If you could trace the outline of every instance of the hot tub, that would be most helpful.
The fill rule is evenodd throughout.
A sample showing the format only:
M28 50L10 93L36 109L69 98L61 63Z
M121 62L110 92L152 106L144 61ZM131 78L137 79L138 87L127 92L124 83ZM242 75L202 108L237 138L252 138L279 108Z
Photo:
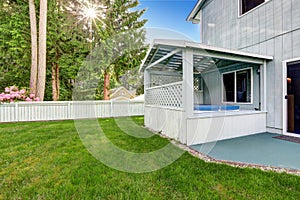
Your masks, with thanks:
M194 110L201 111L238 111L240 107L239 105L194 105Z

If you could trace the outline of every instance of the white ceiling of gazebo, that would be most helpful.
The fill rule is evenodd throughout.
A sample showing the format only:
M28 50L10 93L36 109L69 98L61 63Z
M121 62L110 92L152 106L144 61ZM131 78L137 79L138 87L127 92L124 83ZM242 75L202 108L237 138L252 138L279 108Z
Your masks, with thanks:
M151 69L151 71L172 72L181 72L183 63L182 58L182 50L185 48L189 48L193 49L193 61L188 61L189 62L193 62L194 73L200 73L204 71L213 67L217 67L226 66L241 62L247 62L251 63L262 64L264 60L271 60L274 58L271 56L267 56L239 51L209 46L198 43L188 41L178 40L155 40L150 49L140 69L142 71L146 69Z

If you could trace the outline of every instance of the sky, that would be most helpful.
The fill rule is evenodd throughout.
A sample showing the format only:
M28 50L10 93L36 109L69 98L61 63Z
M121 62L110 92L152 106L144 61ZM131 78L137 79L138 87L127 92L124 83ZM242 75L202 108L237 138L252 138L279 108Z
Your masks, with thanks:
M198 42L200 41L200 29L198 24L194 24L185 20L197 2L197 0L140 0L139 8L142 9L145 7L146 11L142 18L148 19L148 22L146 24L146 29L150 33L152 38L168 39L187 39Z

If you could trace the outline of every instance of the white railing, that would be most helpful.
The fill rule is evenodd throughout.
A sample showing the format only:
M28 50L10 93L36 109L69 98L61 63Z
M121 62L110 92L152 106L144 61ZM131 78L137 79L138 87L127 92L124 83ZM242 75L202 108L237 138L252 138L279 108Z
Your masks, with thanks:
M160 86L153 87L146 89L146 94L145 99L146 99L145 103L146 105L150 105L162 107L177 108L182 108L182 86L183 82L181 81L179 82L173 83Z
M132 100L128 101L70 101L48 102L23 102L4 104L0 104L0 122L34 121L57 120L77 119L86 118L101 118L112 117L129 116L133 116L144 115L144 101L139 101Z

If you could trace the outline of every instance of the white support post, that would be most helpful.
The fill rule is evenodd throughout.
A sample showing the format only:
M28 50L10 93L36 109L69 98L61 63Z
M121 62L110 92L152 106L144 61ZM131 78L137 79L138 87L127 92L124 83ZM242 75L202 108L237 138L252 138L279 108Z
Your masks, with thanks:
M194 91L193 80L193 50L188 48L187 48L182 51L183 72L183 79L182 98L184 114L183 115L181 125L182 129L180 132L179 139L181 143L187 144L188 133L187 130L187 118L193 115L194 109L194 100L193 96Z
M183 50L183 56L182 54L183 64L183 108L186 113L186 116L189 117L193 115L194 109L194 99L193 95L194 91L193 87L194 89L193 83L194 85L193 76L193 53L192 49L188 49Z
M149 70L145 70L144 73L144 93L146 96L146 89L150 87L150 83L151 79L150 78L150 74Z

